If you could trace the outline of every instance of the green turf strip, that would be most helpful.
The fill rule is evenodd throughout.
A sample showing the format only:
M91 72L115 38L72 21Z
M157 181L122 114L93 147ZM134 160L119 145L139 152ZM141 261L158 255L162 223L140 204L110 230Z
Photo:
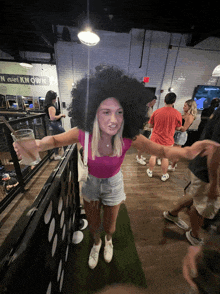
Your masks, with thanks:
M119 283L130 284L137 286L146 288L146 280L135 246L133 234L131 230L129 217L127 211L126 206L122 203L117 220L116 231L113 236L114 255L112 260L109 264L104 261L103 253L104 249L104 231L102 234L102 247L100 251L98 264L95 269L91 270L88 265L88 257L93 244L93 241L88 228L83 231L84 235L84 239L80 244L72 245L69 255L69 260L68 267L65 271L65 282L63 292L70 294L74 293L81 294L90 294L95 293L108 285L117 284Z

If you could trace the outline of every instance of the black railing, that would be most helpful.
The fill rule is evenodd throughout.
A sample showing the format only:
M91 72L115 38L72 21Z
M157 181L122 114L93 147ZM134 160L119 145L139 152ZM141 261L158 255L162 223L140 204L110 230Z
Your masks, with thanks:
M0 122L0 155L1 163L0 180L5 172L10 174L8 175L15 177L19 183L19 184L7 193L5 193L2 188L2 192L6 195L2 195L0 203L0 214L14 198L19 192L24 192L25 186L50 157L53 151L48 151L41 154L41 161L32 169L28 166L23 166L23 169L21 166L18 159L13 147L13 141L10 130L4 123ZM39 114L33 114L27 115L27 113L4 111L0 112L0 116L4 116L8 121L14 130L25 128L33 129L36 139L40 139L49 134L49 128L48 123L43 113ZM4 181L1 180L0 182L2 186ZM8 162L2 162L3 160Z
M69 249L72 239L73 233L79 229L81 212L80 203L77 164L77 148L76 144L67 148L63 159L51 174L35 201L23 214L0 248L0 285L1 293L32 294L53 293L62 293L62 287L64 283L69 261L68 257Z

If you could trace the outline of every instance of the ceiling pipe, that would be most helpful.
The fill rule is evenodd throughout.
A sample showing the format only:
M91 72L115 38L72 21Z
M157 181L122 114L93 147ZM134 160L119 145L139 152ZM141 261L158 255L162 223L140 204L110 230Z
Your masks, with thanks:
M150 41L149 45L149 49L147 63L146 72L146 76L148 76L148 71L150 56L151 46L153 35L153 31L151 31Z
M142 45L142 51L140 64L139 68L143 67L142 66L143 54L144 50L145 40L146 29L144 29L144 33Z

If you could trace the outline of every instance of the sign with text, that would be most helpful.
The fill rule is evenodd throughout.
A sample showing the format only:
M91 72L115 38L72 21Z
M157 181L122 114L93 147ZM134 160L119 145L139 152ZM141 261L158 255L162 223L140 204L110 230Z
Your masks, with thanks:
M3 74L0 74L0 83L16 84L33 85L39 85L48 86L50 83L49 78L44 76L40 76L24 75Z

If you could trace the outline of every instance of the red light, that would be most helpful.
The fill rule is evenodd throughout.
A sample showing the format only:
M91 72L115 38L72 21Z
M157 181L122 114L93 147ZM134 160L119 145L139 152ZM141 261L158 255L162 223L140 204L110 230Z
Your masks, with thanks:
M144 83L148 83L149 81L149 77L144 77L143 80Z

